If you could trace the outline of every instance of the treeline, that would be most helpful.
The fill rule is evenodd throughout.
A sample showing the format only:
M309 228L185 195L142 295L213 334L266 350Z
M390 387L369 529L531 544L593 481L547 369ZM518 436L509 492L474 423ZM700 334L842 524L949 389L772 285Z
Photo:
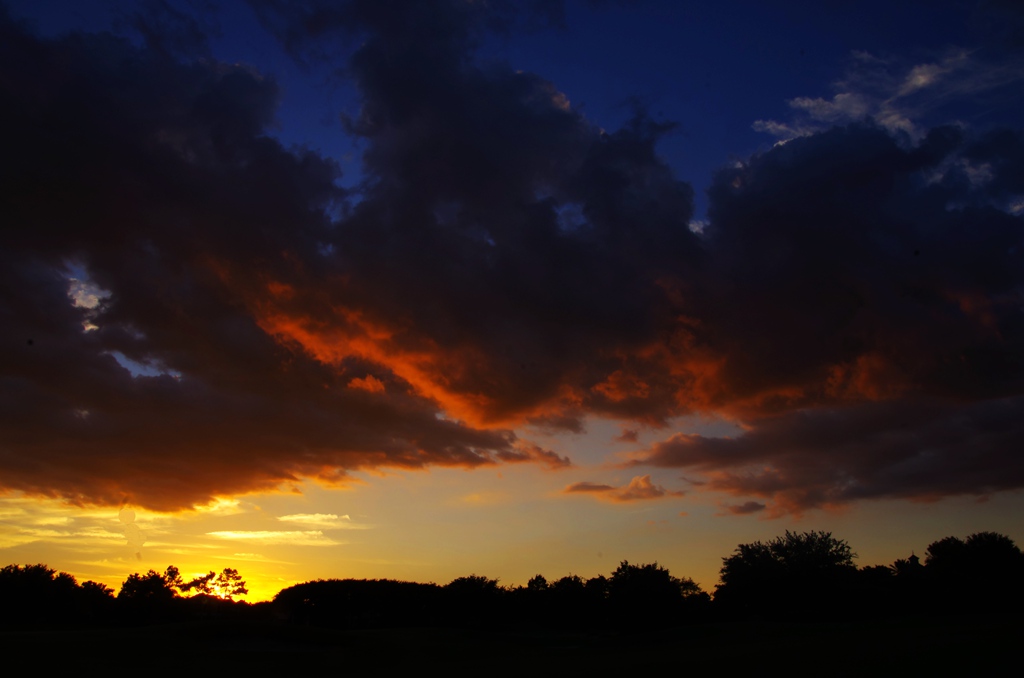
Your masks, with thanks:
M642 624L669 626L706 617L712 598L690 579L675 577L657 563L636 565L623 561L611 575L584 579L572 574L550 582L541 575L534 576L526 586L501 587L496 579L475 575L458 578L444 585L377 580L318 580L286 588L275 596L273 604L280 617L295 623L351 628L377 628L393 626L460 626L484 629L520 627L570 629L591 629Z
M208 618L240 618L251 615L252 606L233 599L248 592L241 576L235 569L225 568L220 574L211 572L185 582L176 567L170 566L162 573L151 570L144 574L135 573L128 576L116 596L110 587L94 581L77 582L76 577L41 564L21 566L11 564L0 569L0 607L4 612L0 626L43 625L47 626L102 625L134 625Z
M742 543L723 563L713 597L689 578L678 578L656 563L638 565L623 561L613 573L586 579L571 574L551 581L538 574L524 586L501 587L496 579L475 575L460 577L444 585L387 580L317 580L288 587L277 594L272 602L252 605L233 599L246 593L245 582L233 568L184 581L176 568L130 575L116 595L109 587L93 582L78 583L75 578L42 565L10 565L0 570L0 595L6 624L141 624L214 618L259 619L337 628L456 626L485 629L524 628L571 630L646 630L715 621L748 620L838 621L969 614L1020 613L1024 599L1024 554L1009 537L991 532L974 533L965 539L950 537L929 544L923 560L913 555L887 566L856 567L851 546L826 532L787 533L767 542Z

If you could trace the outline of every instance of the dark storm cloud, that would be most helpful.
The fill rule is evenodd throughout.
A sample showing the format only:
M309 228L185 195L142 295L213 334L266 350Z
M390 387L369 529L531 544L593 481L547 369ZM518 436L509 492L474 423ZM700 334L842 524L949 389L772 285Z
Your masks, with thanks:
M325 212L345 196L333 184L339 173L333 163L312 154L286 151L262 132L273 116L278 94L274 83L244 68L207 62L179 64L157 50L136 48L108 35L74 35L52 42L38 40L5 19L1 22L4 228L0 234L0 315L3 328L0 462L3 487L113 504L124 499L165 510L208 500L212 495L273 487L302 475L341 480L345 470L370 466L477 465L530 457L553 463L542 451L518 447L510 431L483 431L438 418L438 406L391 378L384 395L346 386L374 369L355 359L329 367L271 339L252 318L241 293L227 286L236 268L274 279L298 265L311 274L323 273L321 254L331 226ZM104 294L95 309L71 304L68 277L80 267ZM159 377L134 377L112 357L115 352L165 372Z
M589 123L550 82L501 64L477 65L471 59L474 37L489 17L478 4L441 1L403 4L401 13L388 3L256 3L266 22L296 50L318 32L359 34L362 39L347 68L362 94L362 111L347 126L367 144L364 157L365 189L350 218L333 234L334 262L347 282L328 288L316 306L308 297L291 298L272 309L278 325L267 329L310 346L308 318L322 322L328 308L356 309L362 321L393 338L375 356L461 419L489 425L530 419L578 428L578 416L588 410L659 420L676 409L672 380L636 375L634 363L647 368L639 353L671 317L674 301L665 289L677 270L696 264L699 243L688 229L692 193L654 153L655 142L670 128L638 114L626 127L608 135Z
M1024 220L993 205L993 189L1002 179L984 177L997 169L985 163L996 155L964 157L960 130L935 129L917 146L902 145L884 131L870 125L855 125L793 140L736 168L722 171L712 186L708 245L715 263L713 281L709 282L708 341L727 356L717 384L735 407L786 409L827 398L881 398L919 391L971 399L1007 396L1021 391L1024 372L1024 317L1021 312L1021 291L1024 281Z
M516 28L535 28L564 25L564 0L490 0L486 2L466 2L462 0L427 0L423 2L404 0L303 0L296 2L281 0L246 0L266 28L273 33L296 59L305 64L348 57L345 51L352 39L370 34L402 51L415 52L432 61L436 59L463 61L486 31L505 34Z
M1024 248L1021 211L1022 137L1020 130L940 127L915 140L871 120L806 135L721 171L711 184L709 221L698 235L690 230L692 189L675 178L655 147L672 126L638 112L621 130L603 131L573 108L566 94L540 76L474 58L485 32L530 23L509 3L356 1L287 3L253 1L263 23L306 60L344 57L340 69L358 87L361 109L344 123L363 150L363 183L349 194L339 188L337 165L313 152L286 149L267 135L280 95L274 82L247 67L173 57L203 48L193 24L163 12L161 2L134 25L147 44L140 48L108 35L72 35L46 42L0 19L0 159L5 195L0 243L1 399L0 481L5 487L94 501L176 508L232 492L270 488L307 475L332 481L357 468L531 462L562 469L570 461L512 434L514 425L579 431L587 414L658 426L695 410L730 417L747 431L733 440L674 435L634 458L638 463L692 468L714 489L758 498L775 513L874 497L929 497L1021 487L1020 434L1013 416L1024 392ZM626 501L675 495L639 475L625 488L580 483L567 489ZM131 376L114 355L148 366L160 376ZM537 18L558 22L558 3L538 3Z
M1021 197L1024 193L1024 135L1019 130L997 129L982 135L967 147L964 154L965 159L974 165L981 191L996 204L1016 211L1019 216L1022 209L1020 205Z
M905 498L930 499L959 494L983 495L996 491L1021 487L1024 482L1024 418L1024 398L1018 397L968 403L923 399L907 399L787 413L758 421L750 432L735 438L712 438L680 434L654 445L642 463L649 465L686 468L706 473L710 478L710 488L738 495L772 498L774 512L833 506L864 498Z
M2 478L4 487L90 501L174 508L239 491L270 488L303 476L342 481L346 470L377 466L464 465L530 461L558 469L571 463L497 426L474 428L476 423L526 418L573 430L587 402L607 399L585 388L604 377L595 360L615 367L623 358L604 348L643 341L655 316L637 298L658 296L650 254L663 271L688 247L689 187L675 180L652 150L662 128L639 116L623 131L606 136L578 115L550 82L505 67L477 68L468 59L479 22L495 18L459 3L405 3L406 12L381 11L383 3L337 4L365 39L348 66L363 94L363 111L350 127L367 141L366 186L348 220L333 222L346 200L334 163L310 152L286 150L265 134L278 102L276 83L243 66L172 58L203 47L195 27L158 1L131 20L145 47L106 35L71 35L52 41L38 39L3 17L4 206L2 307L4 321ZM143 364L159 376L131 376L114 355ZM95 303L74 306L70 293L84 290L99 296ZM471 424L441 416L442 409Z
M696 469L708 474L713 489L774 499L774 512L839 504L867 497L933 497L1017 488L1024 482L1021 423L1024 353L1024 220L1008 204L1018 196L1020 131L991 131L971 140L963 129L939 128L915 146L867 123L798 138L719 174L712 187L708 247L715 263L706 339L723 353L713 396L721 408L733 411L747 430L735 439L677 435L650 448L638 463Z
M166 0L142 0L130 4L131 10L121 12L116 23L139 35L150 49L167 55L178 56L193 56L198 55L209 57L210 53L208 39L208 33L219 33L219 28L210 15L211 7L199 2L191 2L190 9L204 9L197 17L175 7Z
M982 0L977 5L972 13L971 20L971 26L988 45L1012 51L1024 51L1024 7L1015 0Z

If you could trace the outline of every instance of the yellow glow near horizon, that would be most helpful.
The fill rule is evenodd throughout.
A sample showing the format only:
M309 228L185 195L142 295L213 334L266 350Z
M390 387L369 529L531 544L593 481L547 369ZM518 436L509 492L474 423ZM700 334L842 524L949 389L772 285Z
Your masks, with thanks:
M656 561L677 576L691 578L713 593L721 563L741 543L770 539L788 530L826 530L851 543L859 565L888 564L913 552L922 555L930 541L987 530L1001 532L1021 543L1024 535L1024 495L1002 492L983 505L968 497L924 505L905 502L864 502L841 512L816 512L797 518L723 515L718 498L698 492L622 503L562 492L568 481L584 477L613 486L627 486L632 472L594 466L568 472L544 470L532 465L512 465L479 470L439 469L366 475L356 491L338 491L305 482L300 493L273 493L222 498L205 510L163 514L135 508L135 521L146 539L137 552L129 545L116 507L73 507L57 500L15 494L0 496L0 565L37 563L118 589L129 574L178 567L185 579L230 567L238 570L250 592L239 599L251 602L269 600L284 587L320 578L393 579L444 584L457 577L476 574L498 579L503 586L524 585L536 573L552 580L572 573L586 578L612 573L622 559L637 564ZM651 482L672 489L681 487L677 478L655 474Z

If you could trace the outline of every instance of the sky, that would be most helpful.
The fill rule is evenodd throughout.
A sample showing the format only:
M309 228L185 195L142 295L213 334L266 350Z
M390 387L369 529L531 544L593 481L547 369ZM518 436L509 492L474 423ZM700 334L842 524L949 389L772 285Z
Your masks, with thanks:
M258 601L291 584L318 578L388 578L442 583L472 573L522 585L532 576L607 575L623 560L658 563L713 590L722 560L738 545L796 530L826 530L852 544L860 565L887 564L946 536L990 530L1024 541L1024 8L1009 0L937 2L714 2L502 0L144 0L7 0L0 8L0 211L0 562L48 565L116 588L129 573L175 565L186 575L236 567Z

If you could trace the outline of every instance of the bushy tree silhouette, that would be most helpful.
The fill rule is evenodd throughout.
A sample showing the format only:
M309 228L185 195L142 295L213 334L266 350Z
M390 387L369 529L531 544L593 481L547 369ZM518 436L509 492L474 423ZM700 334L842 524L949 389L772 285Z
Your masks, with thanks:
M679 578L672 576L669 570L655 563L633 565L623 560L608 580L608 600L612 613L620 624L640 629L652 626L663 626L683 622L687 610L686 601L692 605L708 601L708 596L690 578Z
M126 620L136 624L144 624L183 619L186 615L186 611L178 594L178 588L182 583L178 569L172 565L167 568L163 574L151 569L144 574L134 573L129 575L122 585L117 595L117 600L120 613Z
M964 540L951 536L936 541L929 545L926 552L925 566L934 612L990 611L1009 611L1024 603L1024 555L1010 537L994 532L978 532L970 535Z
M283 589L274 597L273 605L279 616L295 623L334 627L365 628L400 626L430 625L436 623L444 611L438 585L388 580L345 580L331 579L306 582Z
M117 596L118 600L168 602L178 597L176 588L180 581L180 576L176 567L169 566L164 575L151 569L146 573L141 575L137 573L130 574L121 587Z
M116 601L113 590L104 584L93 581L85 581L80 585L79 596L80 603L79 608L81 620L93 623L108 623L114 621L116 614Z
M50 623L69 618L75 613L78 590L77 582L72 575L57 571L42 564L24 566L10 565L0 569L0 599L3 603L6 620L18 623Z
M113 600L112 591L104 585L91 581L79 585L74 576L64 572L59 572L42 564L21 566L11 564L0 569L0 607L5 613L0 624L64 624L78 622L102 623L111 620L113 615Z
M537 574L529 580L526 588L531 591L540 591L547 590L549 586L546 578L542 574Z
M715 602L732 613L772 616L786 613L798 615L841 616L847 612L842 604L847 603L852 591L852 582L857 570L852 563L855 556L847 542L834 538L830 532L808 532L798 533L786 531L785 535L768 541L740 544L731 556L724 558L715 595Z
M498 580L474 574L467 576L456 578L443 587L443 592L448 622L457 625L477 625L483 623L491 624L502 618L502 595L505 591L498 584Z
M602 601L608 598L609 579L603 575L598 575L587 580L585 587L589 595L592 599Z
M930 568L933 573L941 571L953 571L963 567L967 559L967 548L964 541L956 537L950 536L931 543L926 550L925 565Z
M585 581L580 576L571 574L562 577L551 584L550 589L557 595L579 596L585 592Z

